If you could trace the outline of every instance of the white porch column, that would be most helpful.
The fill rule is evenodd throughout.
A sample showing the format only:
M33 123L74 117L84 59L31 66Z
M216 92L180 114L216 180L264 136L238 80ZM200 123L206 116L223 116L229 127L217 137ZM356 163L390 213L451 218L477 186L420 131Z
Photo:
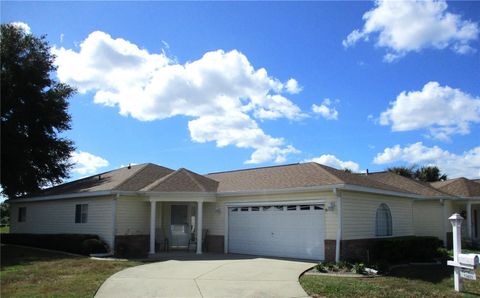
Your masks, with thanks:
M203 201L198 201L197 214L197 236L196 234L197 242L196 253L198 254L202 254L202 239L203 219Z
M150 230L150 249L149 253L151 254L155 254L155 236L156 216L156 201L150 201L151 205Z
M471 201L468 201L467 204L467 231L468 239L471 241L473 239L472 234L472 227L473 223L472 218L472 205Z

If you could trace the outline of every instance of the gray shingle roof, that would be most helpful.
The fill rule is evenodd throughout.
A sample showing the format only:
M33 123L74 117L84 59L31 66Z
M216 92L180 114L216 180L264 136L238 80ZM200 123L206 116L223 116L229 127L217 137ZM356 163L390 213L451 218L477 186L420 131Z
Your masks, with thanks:
M480 183L464 178L454 179L429 185L388 172L372 173L368 175L352 174L323 165L312 162L278 166L264 167L200 175L183 168L175 170L149 163L122 168L88 177L43 190L31 196L44 196L70 194L85 192L108 191L116 190L123 191L182 192L222 192L255 191L307 187L342 184L359 186L397 192L427 196L443 196L447 194L466 197L473 196L480 196Z
M444 181L436 182L431 183L432 187L433 187L449 194L462 197L480 197L480 184L478 183L463 177L459 177L461 178L457 178Z
M117 190L132 191L140 190L142 188L156 180L173 172L172 169L167 168L150 163L144 163L146 164L134 165L130 167L125 167L95 175L73 181L39 191L39 192L30 196L43 196L58 195L85 192L91 192Z
M398 192L406 192L405 190L370 179L364 176L352 174L323 165L312 162L268 167L206 174L206 176L220 182L218 189L219 192L252 191L257 190L279 189L340 184L347 184L381 189Z
M388 171L384 172L376 172L368 174L368 178L399 188L412 193L430 197L433 196L448 196L450 195L434 188L428 184L417 181Z

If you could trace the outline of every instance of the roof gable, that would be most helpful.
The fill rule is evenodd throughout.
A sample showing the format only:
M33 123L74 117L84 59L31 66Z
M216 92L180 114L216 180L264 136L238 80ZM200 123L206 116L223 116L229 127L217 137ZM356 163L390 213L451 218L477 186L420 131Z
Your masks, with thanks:
M174 172L174 170L154 164L150 163L147 164L141 169L136 173L130 177L114 188L115 190L132 191L136 191L140 190L153 182Z
M461 178L457 178L444 181L435 182L431 183L431 186L442 191L456 196L467 197L480 197L480 184L476 182L463 177L459 177Z
M181 168L166 176L157 180L143 188L142 191L171 192L213 192L217 191L218 182L212 179L203 176L183 168Z

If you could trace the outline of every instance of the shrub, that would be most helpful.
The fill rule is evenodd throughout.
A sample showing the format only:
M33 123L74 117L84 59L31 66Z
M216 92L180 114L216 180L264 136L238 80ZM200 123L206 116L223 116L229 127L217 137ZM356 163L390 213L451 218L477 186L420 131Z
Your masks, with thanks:
M1 243L22 245L57 250L79 254L85 254L83 244L84 240L94 239L100 241L99 237L97 235L83 234L2 234L0 239Z
M98 239L87 239L82 242L82 250L83 254L90 255L88 254L105 253L107 252L106 244L102 241Z
M358 274L366 274L366 267L364 263L355 263L351 269L352 272Z
M408 236L406 237L400 237L377 240L375 242L373 250L372 259L374 262L379 260L386 261L390 263L413 262L428 262L433 260L438 257L438 248L442 247L442 243L437 237L424 237Z

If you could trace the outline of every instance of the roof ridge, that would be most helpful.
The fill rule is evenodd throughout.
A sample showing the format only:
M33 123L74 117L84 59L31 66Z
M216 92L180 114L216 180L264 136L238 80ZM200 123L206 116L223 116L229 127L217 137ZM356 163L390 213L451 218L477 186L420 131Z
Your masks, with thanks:
M149 165L152 163L145 163L140 165L141 167L141 168L137 170L134 174L129 177L115 187L114 186L113 190L117 190L118 189L127 182L134 178L137 175L142 171ZM131 165L130 168L131 170ZM123 168L125 168L124 166ZM120 169L122 169L121 167Z
M148 185L142 188L141 191L147 191L157 186L164 181L168 180L169 178L178 172L179 172L180 169L176 169L178 170L173 171L170 173L154 181Z
M332 173L328 170L326 168L332 169L338 171L338 170L328 166L314 162L309 162L304 164L313 164L324 171L325 172L329 175L331 176L338 181L343 182L341 183L348 184L344 180L340 178L336 175Z
M225 173L238 172L263 169L269 168L284 167L301 164L303 163L293 163L289 164L279 165L266 166L262 167L250 168L234 170L221 171L217 172L211 172L204 175L209 175Z
M195 172L193 172L187 169L183 168L180 169L180 170L185 172L190 179L201 189L206 192L207 192L206 188L197 181L197 179L191 174ZM200 174L194 173L198 175Z

